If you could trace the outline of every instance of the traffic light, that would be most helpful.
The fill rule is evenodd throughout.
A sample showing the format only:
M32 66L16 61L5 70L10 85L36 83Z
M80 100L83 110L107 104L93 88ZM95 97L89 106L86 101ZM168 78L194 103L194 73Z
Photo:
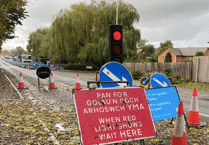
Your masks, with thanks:
M123 38L122 30L122 26L120 25L111 25L110 23L109 28L109 61L114 61L118 62L122 64L123 60L122 45L122 36Z

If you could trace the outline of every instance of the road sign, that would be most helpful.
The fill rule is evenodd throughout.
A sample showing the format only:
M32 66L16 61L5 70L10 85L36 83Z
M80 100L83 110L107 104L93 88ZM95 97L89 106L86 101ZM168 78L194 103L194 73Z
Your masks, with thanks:
M167 119L176 118L177 111L180 99L177 92L176 87L166 87L168 88L163 88L149 89L145 90L149 104L154 122Z
M47 67L41 67L37 69L36 73L38 77L44 79L49 77L51 73L51 70Z
M166 87L170 87L171 85L169 80L165 75L158 73L153 74L150 78L150 82L151 88L157 88Z
M35 62L32 63L34 64L32 65L37 66L37 63Z
M147 76L142 76L140 79L140 86L144 87L142 88L148 89L149 88L150 80L149 82L149 77Z
M127 69L126 67L125 67L121 64L117 62L111 62L104 64L100 70L99 73L99 80L102 81L129 81L129 86L132 87L133 85L133 81L132 77L130 73ZM127 86L126 83L114 83L106 84L102 83L101 85L103 88L112 87L116 87L123 86L121 87Z
M118 142L136 140L155 137L156 135L154 124L152 119L150 110L145 93L144 88L135 88L129 87L131 88L115 89L117 88L109 89L105 88L93 90L86 89L82 90L75 90L73 94L78 121L81 134L81 140L83 145L98 144L114 143Z

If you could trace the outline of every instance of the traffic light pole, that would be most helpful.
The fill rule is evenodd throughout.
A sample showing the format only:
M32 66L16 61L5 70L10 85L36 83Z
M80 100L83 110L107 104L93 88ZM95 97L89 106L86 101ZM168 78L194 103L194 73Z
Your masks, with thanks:
M118 0L117 0L117 4L116 15L116 25L118 25Z

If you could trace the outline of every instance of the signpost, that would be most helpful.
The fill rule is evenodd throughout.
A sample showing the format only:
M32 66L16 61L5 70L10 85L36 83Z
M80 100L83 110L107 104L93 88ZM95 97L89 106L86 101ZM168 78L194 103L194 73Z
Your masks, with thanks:
M169 80L165 75L158 73L153 74L150 78L150 82L151 88L157 88L166 87L170 87L171 85Z
M148 76L142 76L140 79L140 86L141 86L146 89L148 89L150 84L150 81Z
M44 79L48 78L49 76L49 85L50 83L50 78L51 70L47 67L41 67L37 69L36 73L38 77L38 89L40 89L40 87L39 78Z
M99 80L102 81L129 81L129 86L132 87L133 85L133 80L131 75L127 68L125 67L121 64L117 62L109 62L102 66L102 67L99 72ZM104 88L113 87L119 87L119 86L123 87L127 87L127 85L123 83L111 83L109 84L102 84L100 85Z
M145 93L144 88L132 88L114 89L107 89L107 88L92 90L85 89L81 90L74 90L73 93L76 110L79 124L79 128L81 133L81 140L84 145L95 144L116 143L129 140L129 141L155 137L156 133L150 110Z
M176 118L177 111L180 100L179 96L178 95L178 91L177 93L176 87L166 87L168 88L163 88L149 89L145 90L146 92L147 97L151 111L154 122L163 120L167 119Z
M37 69L36 73L39 78L45 79L49 77L51 73L51 70L47 67L41 67Z

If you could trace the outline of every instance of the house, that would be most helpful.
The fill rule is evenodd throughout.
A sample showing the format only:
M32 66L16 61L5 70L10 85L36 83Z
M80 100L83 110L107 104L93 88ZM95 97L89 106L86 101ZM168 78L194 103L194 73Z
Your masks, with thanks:
M183 59L187 57L190 59L192 59L196 53L197 51L201 51L203 52L205 56L209 56L209 47L192 47L190 48L168 48L166 49L158 55L158 62L164 63L165 57L168 52L170 52L172 56L172 62L182 62Z
M137 54L140 53L142 55L144 53L147 55L145 56L149 58L150 56L142 49L137 49Z

